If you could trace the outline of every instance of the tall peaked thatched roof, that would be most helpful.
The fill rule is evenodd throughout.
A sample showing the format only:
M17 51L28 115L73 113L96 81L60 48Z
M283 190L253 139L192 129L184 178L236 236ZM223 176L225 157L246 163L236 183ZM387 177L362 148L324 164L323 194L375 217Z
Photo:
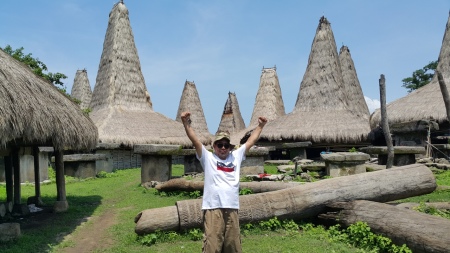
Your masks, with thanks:
M86 69L82 69L84 70L77 70L71 92L71 96L76 99L80 101L79 105L81 109L86 109L88 108L92 98L92 92L87 73Z
M389 124L414 121L418 121L426 119L433 119L441 123L447 120L446 110L443 98L438 81L437 75L435 74L429 84L426 85L412 92L406 96L387 104L386 108ZM442 74L448 90L450 87L450 12L446 26L441 48L438 61L437 70ZM372 115L370 119L371 128L375 128L380 124L381 120L380 110L378 108Z
M182 124L163 115L153 111L150 96L146 88L130 23L127 9L122 1L114 5L110 14L97 76L90 106L92 110L90 116L99 129L99 142L118 144L127 147L139 143L192 145L186 135Z
M239 131L245 129L245 124L240 111L238 101L235 93L229 92L228 94L228 98L225 104L223 112L219 126L217 132L223 131L227 131L231 134Z
M275 119L286 114L280 86L276 70L276 66L272 68L263 68L262 73L260 79L259 88L256 97L254 106L253 111L250 122L249 127L255 127L258 123L258 117L264 116L270 121Z
M54 147L59 150L67 149L78 150L85 150L94 148L97 142L97 128L89 118L80 110L78 106L59 91L50 83L34 74L29 67L14 59L0 49L0 95L0 148L15 145L29 146L34 145L49 145Z
M353 61L351 56L350 51L347 46L341 46L339 54L339 59L344 83L345 91L349 100L348 104L350 111L356 113L359 117L363 117L368 120L370 116L370 113L366 102L365 101L364 96L362 90Z
M268 123L261 134L261 137L273 141L289 140L292 141L311 141L317 143L355 143L365 141L369 132L369 122L360 118L349 110L349 101L346 93L336 46L334 37L330 24L326 18L322 17L319 22L312 45L307 68L302 80L296 103L293 112L278 118Z
M181 114L186 111L191 112L191 119L192 121L191 126L195 131L198 136L202 135L205 137L210 138L211 134L208 129L202 106L200 100L199 95L195 83L186 80L183 91L181 96L177 114L176 121L181 122Z

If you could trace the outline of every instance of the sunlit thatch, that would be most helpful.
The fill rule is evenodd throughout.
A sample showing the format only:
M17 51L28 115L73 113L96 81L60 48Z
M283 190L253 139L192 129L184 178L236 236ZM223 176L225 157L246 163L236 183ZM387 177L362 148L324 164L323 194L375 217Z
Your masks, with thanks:
M193 128L197 135L202 137L202 139L208 139L207 144L211 143L210 142L211 134L208 129L203 109L195 83L186 80L183 91L181 96L177 114L176 121L181 122L181 113L188 111L191 113L191 127Z
M104 143L114 143L129 147L135 144L168 144L193 145L186 135L182 124L159 113L154 112L149 94L146 88L132 31L126 6L120 1L113 8L110 14L97 76L90 106L93 111L89 114L99 130L99 142Z
M366 102L365 101L361 86L359 81L352 57L351 56L350 51L347 46L342 46L339 53L339 58L344 84L345 89L345 93L349 102L348 105L351 112L356 114L358 117L362 117L369 121L370 113Z
M86 69L82 69L84 70L77 70L71 92L71 96L76 99L80 101L79 105L81 109L86 109L88 108L92 98L92 92L87 73Z
M435 74L430 83L416 90L405 96L387 104L386 109L389 124L394 124L402 122L418 121L423 120L431 120L433 119L440 123L447 121L447 117L445 105L438 81L437 75ZM443 76L448 89L450 89L450 15L449 17L446 26L438 61L437 69ZM378 109L371 115L370 122L371 128L373 129L377 128L381 121L380 109ZM387 75L386 80L387 85L389 82L389 78Z
M229 92L227 100L225 104L223 112L219 126L217 132L226 131L232 134L241 130L245 129L245 124L240 111L238 101L235 93Z
M284 116L278 118L268 123L261 134L261 138L264 138L270 141L312 141L318 143L355 143L366 141L369 131L369 122L359 117L355 113L350 110L348 97L343 78L334 37L330 24L326 18L321 17L312 45L307 68L303 77L294 110L290 113Z
M87 150L95 147L97 140L97 129L91 120L82 112L78 106L59 91L50 83L34 74L29 67L14 59L0 49L0 144L0 148L12 145L20 145L24 146L39 145L49 145L61 150L65 149L80 150Z

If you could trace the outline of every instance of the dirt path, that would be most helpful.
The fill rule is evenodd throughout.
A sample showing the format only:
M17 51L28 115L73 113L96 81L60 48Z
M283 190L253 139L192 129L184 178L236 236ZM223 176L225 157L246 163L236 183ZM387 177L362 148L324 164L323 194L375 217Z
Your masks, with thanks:
M66 235L62 242L67 242L69 246L58 250L58 252L65 253L70 253L91 252L103 249L106 249L113 245L114 241L108 234L108 229L115 224L116 224L117 218L116 210L108 210L100 216L96 216L88 218L76 231L74 234Z

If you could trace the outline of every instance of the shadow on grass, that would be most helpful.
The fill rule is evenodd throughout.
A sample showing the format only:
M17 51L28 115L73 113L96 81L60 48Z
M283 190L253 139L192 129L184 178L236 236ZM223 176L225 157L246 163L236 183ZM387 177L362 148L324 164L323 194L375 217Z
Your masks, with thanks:
M95 210L101 203L103 197L96 195L92 196L67 196L69 208L66 212L58 213L53 212L53 205L56 199L48 197L42 197L42 200L46 205L42 207L42 211L28 214L30 215L13 217L9 215L2 219L0 219L0 223L20 223L21 235L19 239L5 243L0 243L0 252L51 252L52 248L63 240L65 236L73 232L79 225L88 220Z

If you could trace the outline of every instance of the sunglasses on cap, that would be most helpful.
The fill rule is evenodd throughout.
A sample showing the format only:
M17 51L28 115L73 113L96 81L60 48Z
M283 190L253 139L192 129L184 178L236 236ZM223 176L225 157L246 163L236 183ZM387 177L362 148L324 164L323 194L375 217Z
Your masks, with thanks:
M222 149L224 146L225 149L229 149L230 148L230 144L226 143L217 143L216 146L220 149Z

